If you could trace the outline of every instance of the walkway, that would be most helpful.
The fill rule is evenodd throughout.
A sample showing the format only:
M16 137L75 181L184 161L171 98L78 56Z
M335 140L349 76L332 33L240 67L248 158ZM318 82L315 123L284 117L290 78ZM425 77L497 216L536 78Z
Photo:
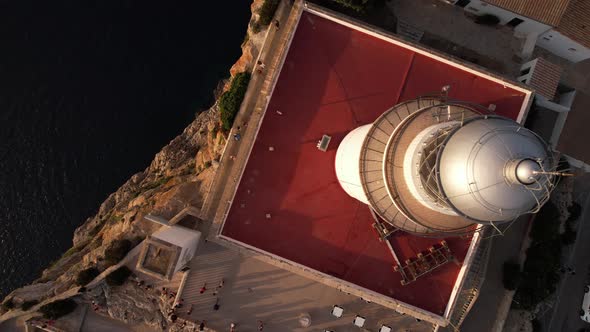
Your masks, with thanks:
M190 317L191 321L205 320L207 327L221 331L227 330L231 322L237 323L240 331L256 331L258 319L264 321L264 331L300 331L307 330L299 327L298 318L301 313L310 313L314 331L330 330L358 332L359 328L352 326L352 321L357 313L367 318L365 328L375 332L383 323L399 329L408 329L412 331L431 331L433 326L425 322L416 322L414 318L402 315L376 304L368 303L354 296L348 295L333 288L311 280L224 247L213 242L203 243L199 250L199 256L192 260L188 281L181 296L184 300L184 306L177 311L181 318ZM334 304L342 306L345 310L343 317L337 318L329 314ZM217 295L213 294L223 278L224 284ZM218 298L220 307L216 312L213 308ZM193 310L189 317L186 313L192 303ZM207 289L202 295L200 291L205 284Z
M282 0L274 16L281 22L281 27L278 31L271 24L259 58L265 65L264 73L253 73L246 95L236 118L225 150L220 161L220 165L202 208L201 219L212 222L219 208L226 208L228 199L233 193L233 189L237 184L237 180L248 159L250 149L254 141L274 84L279 74L283 59L287 51L284 45L288 45L293 31L297 23L300 2L296 1L295 7L291 7L290 1ZM230 136L238 132L237 127L241 127L241 141L234 141ZM217 228L209 232L209 237L216 237ZM234 160L230 160L230 156L236 156Z

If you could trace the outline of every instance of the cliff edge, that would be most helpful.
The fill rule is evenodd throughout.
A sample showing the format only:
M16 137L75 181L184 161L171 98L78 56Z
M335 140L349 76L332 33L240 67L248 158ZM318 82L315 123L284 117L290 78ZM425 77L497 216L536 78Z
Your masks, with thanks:
M60 294L76 286L76 278L79 272L90 267L95 267L102 272L112 264L105 256L105 251L116 241L126 239L135 245L160 227L142 218L149 213L168 218L188 205L200 207L214 177L219 160L227 140L227 134L221 130L218 102L220 95L227 90L231 79L221 81L215 92L216 101L212 107L196 116L195 120L157 154L149 166L145 170L134 175L101 204L97 214L89 218L75 230L71 248L42 272L42 276L31 284L15 290L5 297L3 303L10 302L14 312L25 302L42 301ZM251 71L263 43L266 30L257 26L254 33L253 29L258 19L258 11L264 0L254 0L251 6L252 15L242 47L242 55L230 69L231 78L240 72ZM144 323L154 326L162 324L146 316L143 322L139 316L136 323ZM130 303L136 301L141 302L143 295L127 295L125 302ZM6 313L8 306L3 306L0 313ZM114 317L119 313L108 313Z

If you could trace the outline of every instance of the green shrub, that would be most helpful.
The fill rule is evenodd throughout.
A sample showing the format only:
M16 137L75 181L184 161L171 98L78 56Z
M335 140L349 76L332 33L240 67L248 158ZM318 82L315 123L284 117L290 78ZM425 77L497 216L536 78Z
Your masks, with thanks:
M490 14L482 14L484 15L477 16L474 23L482 25L493 26L497 25L500 21L500 20L497 16Z
M509 290L513 290L517 289L520 282L521 277L520 264L510 261L508 261L503 264L503 284L505 289Z
M221 96L219 104L221 121L223 130L227 132L231 129L236 116L239 110L248 86L251 75L247 72L243 72L235 75L231 83L230 89Z
M108 265L112 265L116 264L122 260L131 249L132 245L131 241L126 239L117 240L112 243L105 251L105 260Z
M253 32L256 34L260 32L262 28L259 22L260 21L252 21L250 25Z
M267 26L271 23L279 4L279 0L265 0L261 7L259 11L259 15L260 15L258 22L261 26Z
M577 233L572 227L569 221L565 223L565 230L563 234L561 236L561 240L563 245L570 245L574 243L576 239Z
M582 208L580 204L576 202L575 202L569 207L568 208L569 216L568 221L574 221L578 219L581 215L582 211Z
M370 4L372 2L369 0L332 0L336 3L346 8L349 8L354 10L355 11L360 12L365 11Z
M535 243L527 250L527 258L523 267L521 283L515 295L515 302L518 303L518 307L523 309L530 310L534 309L537 304L543 301L555 291L557 282L559 281L558 271L560 267L561 249L561 242L558 236L557 238L550 241Z
M137 194L136 197L140 195L143 192L149 190L155 189L168 182L172 177L170 176L163 176L141 187L141 188ZM121 218L123 217L122 215Z
M27 311L34 306L39 303L37 300L29 300L31 301L26 301L21 305L21 309L24 311Z
M70 256L80 251L81 247L75 246L70 248L62 255L62 259Z
M122 266L117 269L109 274L105 279L107 284L110 286L119 286L124 284L124 283L131 274L131 270L125 266Z
M79 271L76 278L76 284L80 286L84 286L86 285L97 277L100 273L100 271L94 267L91 267L84 270Z
M13 309L15 306L15 305L12 298L10 298L8 299L2 303L2 309L4 309L6 311Z
M538 242L549 241L553 239L558 236L559 232L559 220L560 214L558 209L553 203L549 201L543 206L537 215L533 223L530 235L534 242Z
M63 316L68 314L74 311L77 305L75 301L70 298L67 299L59 300L41 306L40 311L46 319L56 319Z
M139 235L134 237L129 241L131 241L132 247L134 247L140 244L146 237L144 236L139 236Z
M527 251L527 257L522 269L520 284L515 295L515 302L520 309L532 310L539 303L543 301L555 291L559 276L558 271L561 265L561 261L562 239L559 233L559 211L553 203L549 202L542 207L533 223L530 235L532 239L531 245Z
M571 166L567 159L566 158L562 156L559 160L558 162L557 169L555 169L559 172L567 172L571 171Z
M92 237L93 237L99 233L102 229L104 225L104 222L102 221L98 223L89 231L89 236Z

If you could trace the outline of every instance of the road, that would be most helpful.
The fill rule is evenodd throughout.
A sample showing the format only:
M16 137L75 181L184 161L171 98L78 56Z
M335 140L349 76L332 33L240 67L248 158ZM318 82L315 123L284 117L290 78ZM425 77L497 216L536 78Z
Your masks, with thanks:
M579 311L581 307L584 286L590 282L589 274L590 260L590 175L586 175L576 178L574 187L576 200L582 204L583 210L579 220L578 235L569 258L565 260L565 264L573 267L577 273L574 275L565 275L558 286L558 291L555 302L553 306L555 309L551 315L546 315L542 320L545 331L577 331L583 328L590 328L590 324L581 320L579 316Z
M461 331L472 332L483 332L492 331L497 315L500 304L504 296L505 292L502 282L502 266L505 261L518 258L519 253L528 225L528 218L516 221L504 235L493 238L491 248L492 252L489 259L484 283L478 298L461 327Z

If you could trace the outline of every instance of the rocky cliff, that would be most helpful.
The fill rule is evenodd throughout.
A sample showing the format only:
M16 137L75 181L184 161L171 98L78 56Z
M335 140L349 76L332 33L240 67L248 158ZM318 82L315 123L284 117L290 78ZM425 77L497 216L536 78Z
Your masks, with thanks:
M41 277L32 284L16 290L6 297L18 306L21 302L33 300L41 301L61 293L75 286L75 280L78 272L91 266L95 266L101 271L107 267L105 260L105 251L114 240L128 239L136 244L159 227L143 219L143 215L150 213L170 218L188 204L197 207L201 206L205 195L215 174L216 166L226 142L227 136L220 129L217 101L211 108L197 115L195 119L184 131L161 150L145 170L134 175L102 203L96 215L87 219L74 233L73 246L59 259L44 270ZM252 15L242 48L242 55L229 71L232 77L237 73L252 70L256 58L261 48L265 33L265 28L255 34L250 27L258 18L256 13L263 1L254 0L251 6ZM219 84L216 94L216 100L227 88L230 80L225 80ZM125 297L125 302L133 302L129 297ZM119 312L110 314L117 317Z

